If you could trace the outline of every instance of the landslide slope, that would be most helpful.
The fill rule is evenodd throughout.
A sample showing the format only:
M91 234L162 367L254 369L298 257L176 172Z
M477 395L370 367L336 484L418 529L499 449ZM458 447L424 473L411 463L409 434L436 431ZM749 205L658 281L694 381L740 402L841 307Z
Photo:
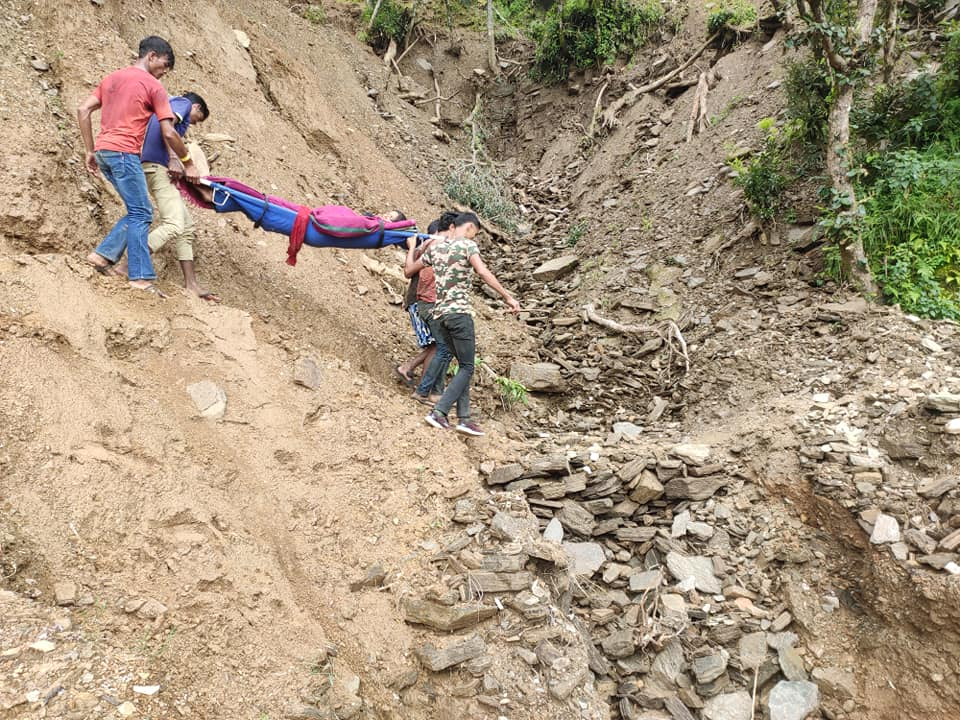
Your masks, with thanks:
M401 620L393 592L350 593L347 585L375 561L388 568L395 593L407 586L425 556L416 543L444 530L449 499L476 485L476 455L500 456L503 439L472 442L430 432L417 406L393 382L392 367L413 350L405 317L390 301L403 286L394 271L399 255L305 250L296 269L285 266L285 239L255 231L247 220L198 211L198 271L225 301L214 307L179 292L172 255L157 258L166 301L132 292L123 282L93 274L82 259L121 213L103 184L85 175L73 109L104 74L129 62L139 38L153 33L169 37L179 56L167 89L199 91L212 107L212 119L198 130L216 170L272 193L317 205L336 200L371 211L399 207L418 219L435 215L436 182L419 168L443 165L446 149L434 144L425 110L385 119L367 94L390 78L380 62L336 23L315 27L278 2L203 2L171 7L150 2L69 3L4 1L0 21L0 114L4 122L0 178L7 190L0 218L0 544L4 575L2 642L12 673L0 681L0 717L20 717L47 703L50 716L105 717L128 701L149 717L259 718L322 712L343 717L359 711L358 681L367 714L414 718L461 713L464 702L447 693L438 707L418 688L401 695L386 685L415 667L410 651L421 635ZM217 422L200 418L186 387L207 379L226 391L226 414ZM316 362L321 380L316 390L293 384L294 366L305 356ZM517 348L524 341L489 312L480 320L480 339L503 335ZM133 694L133 685L162 686L157 696ZM54 646L27 647L47 637ZM568 709L540 710L563 717Z

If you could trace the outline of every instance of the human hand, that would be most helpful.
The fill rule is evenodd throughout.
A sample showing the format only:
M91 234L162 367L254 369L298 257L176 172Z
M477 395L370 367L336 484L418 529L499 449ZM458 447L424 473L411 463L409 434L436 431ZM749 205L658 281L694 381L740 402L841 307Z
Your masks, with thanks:
M171 156L168 162L168 175L174 180L178 180L184 176L184 165L179 159L171 155Z
M510 296L506 302L509 312L514 315L517 316L521 310L520 304L517 300Z
M87 151L85 157L85 166L88 173L95 176L99 174L99 167L96 161L96 157L94 151Z
M199 180L199 172L192 160L190 160L184 164L184 174L188 182L194 183Z
M411 236L406 239L406 246L409 250L413 250L416 246L417 240L417 236Z

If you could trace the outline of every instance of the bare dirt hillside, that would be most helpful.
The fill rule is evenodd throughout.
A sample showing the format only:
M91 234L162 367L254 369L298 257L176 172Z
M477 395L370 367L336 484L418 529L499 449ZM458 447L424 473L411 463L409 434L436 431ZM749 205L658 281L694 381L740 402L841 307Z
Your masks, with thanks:
M960 412L955 326L915 320L815 284L819 252L808 227L789 227L776 239L750 232L726 159L758 144L757 121L779 113L783 34L756 33L734 48L710 49L670 92L643 94L588 138L595 111L675 66L703 41L704 10L698 6L629 67L541 88L511 64L498 83L483 84L483 45L466 31L432 31L402 63L404 87L356 37L350 7L327 5L324 25L311 24L284 2L4 2L0 3L0 176L5 188L0 230L0 717L483 718L956 718L960 704L956 688L958 517L954 419ZM256 231L247 220L196 210L200 278L225 299L215 307L179 292L172 253L157 258L165 302L94 273L82 260L120 213L115 198L85 171L73 111L102 75L128 62L139 38L153 32L169 38L179 55L167 89L202 93L213 114L195 133L220 173L291 200L403 211L428 222L443 205L442 168L469 154L466 118L478 87L488 96L490 142L514 184L528 233L484 243L484 253L528 311L519 324L482 296L478 302L480 354L500 373L516 361L552 363L555 385L508 413L482 372L477 396L488 437L470 441L430 430L392 371L414 349L400 307L399 253L304 249L295 269L285 265L285 238ZM686 141L693 80L712 67L711 126ZM188 388L206 381L227 398L221 418L202 418ZM433 94L433 78L421 60L430 62L444 95L442 133L430 121L435 107L400 98ZM572 256L555 276L535 272L542 261Z

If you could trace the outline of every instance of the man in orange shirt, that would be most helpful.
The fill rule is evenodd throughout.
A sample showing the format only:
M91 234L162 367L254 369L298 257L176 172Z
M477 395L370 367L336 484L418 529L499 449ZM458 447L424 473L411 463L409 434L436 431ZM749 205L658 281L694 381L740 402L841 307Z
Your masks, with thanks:
M174 65L174 53L168 41L156 36L150 36L140 41L137 63L107 75L92 93L78 108L78 122L86 150L85 165L90 174L101 173L116 189L123 201L127 212L86 260L100 272L108 272L127 248L128 255L128 277L132 287L164 295L151 283L156 277L146 240L153 215L146 180L141 166L140 152L151 115L157 115L165 142L182 161L186 178L191 181L198 180L198 173L182 139L175 129L167 92L159 81ZM102 110L100 131L94 144L91 116L96 110Z

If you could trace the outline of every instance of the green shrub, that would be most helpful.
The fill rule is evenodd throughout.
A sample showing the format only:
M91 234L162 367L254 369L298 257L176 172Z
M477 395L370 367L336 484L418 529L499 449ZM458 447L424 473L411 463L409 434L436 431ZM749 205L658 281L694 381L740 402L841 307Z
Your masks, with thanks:
M566 78L571 68L582 69L613 62L618 56L629 54L644 44L654 28L665 16L660 0L569 0L553 6L542 23L534 24L532 32L538 43L535 58L533 73L538 78L549 81L560 81Z
M325 11L323 5L313 4L308 4L302 11L302 15L305 19L314 24L323 24L326 19Z
M821 62L811 58L803 60L792 60L785 63L785 75L783 85L786 98L786 115L795 125L797 138L803 142L816 147L820 153L826 136L829 109L828 98L831 90L829 77Z
M450 198L469 207L487 219L511 232L517 229L518 209L503 180L490 169L473 162L463 161L454 165L445 179L444 190Z
M762 149L751 156L748 163L738 159L730 162L736 173L733 183L743 189L745 198L752 214L765 223L772 222L782 208L782 197L788 183L788 177L783 173L785 156L784 145L771 117L759 122L758 127L767 133Z
M398 47L402 47L413 18L411 10L396 0L382 0L372 27L362 34L362 40L381 51L386 49L391 39L397 43ZM364 27L368 26L376 3L368 1L361 16L361 22Z
M708 15L707 26L708 34L712 35L726 27L735 28L742 28L754 24L758 17L756 7L747 0L722 0L716 8Z
M907 311L921 316L960 319L960 159L952 147L936 145L922 151L909 149L890 154L878 167L880 178L871 186L869 195L864 198L863 241L875 276L882 284L885 297Z

